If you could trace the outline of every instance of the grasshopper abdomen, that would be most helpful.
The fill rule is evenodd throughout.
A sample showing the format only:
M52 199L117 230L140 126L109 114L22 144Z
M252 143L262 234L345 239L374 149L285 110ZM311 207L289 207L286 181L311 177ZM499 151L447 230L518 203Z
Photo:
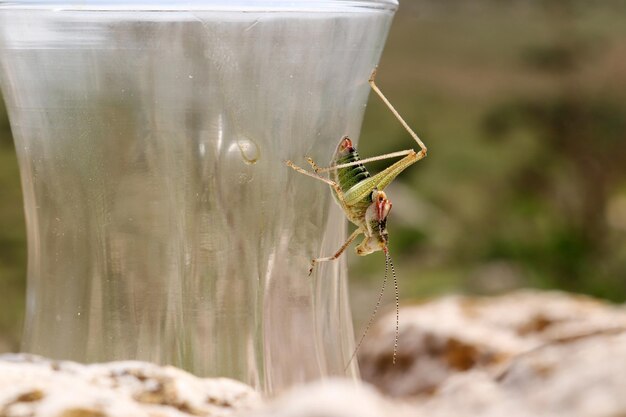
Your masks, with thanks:
M337 169L335 174L337 182L344 193L346 192L355 185L368 178L370 178L370 174L367 169L363 164L354 165ZM338 146L331 162L331 165L339 165L352 163L360 161L359 155L348 137L343 137Z

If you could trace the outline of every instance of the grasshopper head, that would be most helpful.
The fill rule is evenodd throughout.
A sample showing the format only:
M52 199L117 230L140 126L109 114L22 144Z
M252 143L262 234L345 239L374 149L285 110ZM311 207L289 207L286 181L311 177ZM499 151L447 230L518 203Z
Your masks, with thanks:
M372 203L368 208L365 215L365 221L367 228L367 232L365 240L356 248L359 255L366 255L373 252L382 250L387 254L388 233L386 227L387 217L391 209L392 204L383 191L373 190L371 197Z

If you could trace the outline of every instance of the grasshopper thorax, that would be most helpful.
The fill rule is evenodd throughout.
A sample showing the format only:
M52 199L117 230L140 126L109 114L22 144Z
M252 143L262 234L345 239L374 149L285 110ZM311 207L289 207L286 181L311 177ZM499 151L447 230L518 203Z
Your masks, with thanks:
M391 209L392 204L384 192L375 189L371 194L371 203L367 209L365 215L366 236L362 243L356 249L358 254L363 256L373 252L381 250L387 253L388 234L386 226L387 222L387 217Z

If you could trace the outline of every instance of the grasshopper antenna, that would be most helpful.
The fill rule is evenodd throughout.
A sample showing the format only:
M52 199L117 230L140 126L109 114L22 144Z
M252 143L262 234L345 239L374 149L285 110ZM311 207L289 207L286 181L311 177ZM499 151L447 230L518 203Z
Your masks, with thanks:
M388 278L388 272L391 259L390 258L387 251L385 253L386 258L385 265L385 272L383 281L380 293L375 306L365 329L355 349L345 367L343 371L346 371L355 357L360 347L373 323L375 317L377 313L380 306L381 302L385 289ZM397 282L395 276L395 272L393 272L394 282L396 283L396 305L398 308L398 297ZM396 337L395 346L397 346L397 337L398 318L396 321ZM396 348L394 347L393 363L395 364L396 352ZM393 270L393 266L391 263L392 267L392 272Z
M395 335L393 353L393 365L395 365L397 360L397 355L399 335L399 294L398 283L396 275L394 266L390 256L388 252L385 252L386 258L386 263L390 264L393 279L394 283L395 292L396 314L396 320Z

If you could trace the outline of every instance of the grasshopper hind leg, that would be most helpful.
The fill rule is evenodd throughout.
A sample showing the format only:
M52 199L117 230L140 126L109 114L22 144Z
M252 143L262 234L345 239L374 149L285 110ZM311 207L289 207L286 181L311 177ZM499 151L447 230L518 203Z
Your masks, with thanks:
M388 108L405 129L417 143L420 148L419 156L420 154L420 159L426 156L427 148L423 142L411 128L402 117L389 101L378 87L375 82L375 78L377 73L377 68L374 68L371 74L368 82L373 91L375 92Z

